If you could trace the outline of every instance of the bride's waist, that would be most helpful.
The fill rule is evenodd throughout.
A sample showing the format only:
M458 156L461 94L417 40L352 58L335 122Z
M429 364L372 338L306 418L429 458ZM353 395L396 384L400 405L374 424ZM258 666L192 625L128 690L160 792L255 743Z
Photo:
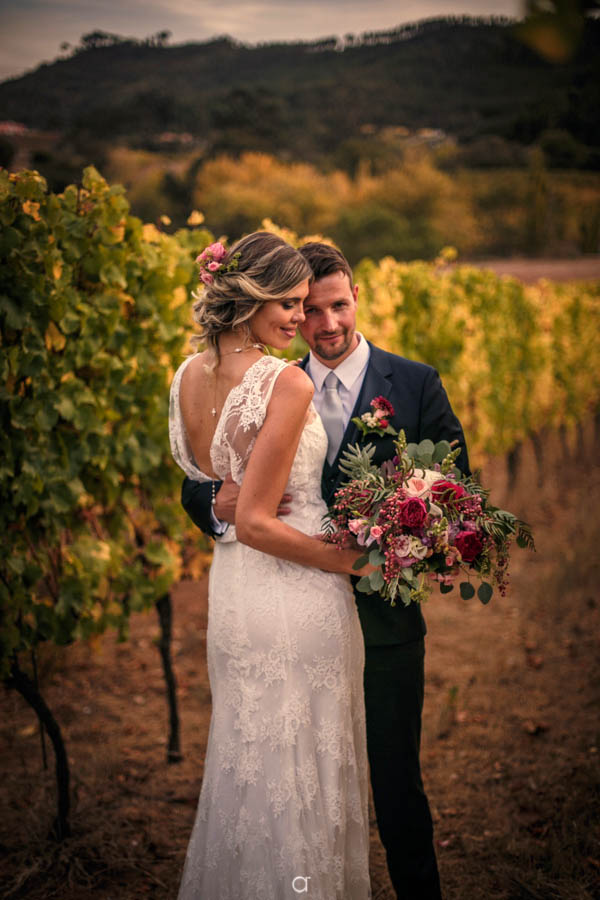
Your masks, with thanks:
M280 517L281 521L306 534L314 535L324 530L324 517L327 513L327 507L322 499L299 502L294 496L288 505L289 513ZM217 539L217 544L230 543L237 540L235 526L229 526L222 537Z
M318 508L311 510L305 507L301 510L295 510L291 508L290 513L279 518L287 524L306 534L316 534L322 531L324 526L323 518L327 510Z
M285 491L290 494L292 499L287 505L290 511L285 517L285 521L297 528L304 531L303 523L312 530L317 525L317 531L321 529L323 518L327 513L327 506L320 496L316 497L312 494L308 496L296 491L292 488L289 488Z

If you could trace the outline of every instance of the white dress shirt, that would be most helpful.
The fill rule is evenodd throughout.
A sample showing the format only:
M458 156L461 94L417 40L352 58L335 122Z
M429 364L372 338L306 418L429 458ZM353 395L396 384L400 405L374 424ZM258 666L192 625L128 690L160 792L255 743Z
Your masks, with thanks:
M357 346L349 356L333 369L340 381L339 392L344 414L344 429L346 428L358 399L363 382L370 355L369 345L362 335L357 332L360 341ZM306 370L315 386L313 401L316 411L320 413L326 390L324 386L325 379L332 369L326 366L317 359L311 350Z

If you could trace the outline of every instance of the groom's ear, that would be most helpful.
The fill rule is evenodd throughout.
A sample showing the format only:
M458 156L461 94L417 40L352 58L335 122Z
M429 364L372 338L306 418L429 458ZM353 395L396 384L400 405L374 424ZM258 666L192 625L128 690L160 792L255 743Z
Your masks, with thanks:
M352 290L353 298L356 305L357 302L358 295L359 291L359 285L355 284Z

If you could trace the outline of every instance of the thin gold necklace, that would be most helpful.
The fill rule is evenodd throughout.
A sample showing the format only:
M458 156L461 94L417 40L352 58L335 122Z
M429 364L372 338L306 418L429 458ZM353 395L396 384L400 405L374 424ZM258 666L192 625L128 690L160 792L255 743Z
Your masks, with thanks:
M219 356L222 357L226 355L248 351L252 349L260 349L264 351L265 349L264 345L257 343L253 343L253 344L246 346L233 349L224 353L220 353ZM217 414L216 402L217 400L217 384L216 373L215 375L214 404L211 413L214 418Z

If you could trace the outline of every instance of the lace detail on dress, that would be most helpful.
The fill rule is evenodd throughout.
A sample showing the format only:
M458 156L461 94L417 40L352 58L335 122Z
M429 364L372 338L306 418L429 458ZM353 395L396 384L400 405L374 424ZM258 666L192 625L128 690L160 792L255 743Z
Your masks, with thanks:
M351 691L344 671L341 658L333 659L325 657L317 657L312 666L305 666L309 683L314 691L323 689L332 692L340 703L350 703Z
M274 357L264 356L248 368L240 384L233 388L227 397L215 433L211 447L211 459L215 473L221 478L225 478L229 473L236 483L241 484L243 474L259 431L264 421L267 408L277 376L286 368L287 363Z
M178 900L286 900L297 895L291 884L297 876L306 878L310 900L368 900L370 895L368 861L369 843L367 765L363 685L364 643L349 579L271 557L235 541L216 543L210 575L207 653L213 708L200 800L186 858ZM264 421L275 381L286 364L272 357L262 357L247 370L241 383L228 394L211 446L212 468L222 478L229 473L240 484L257 436ZM319 532L326 509L320 493L322 467L327 450L327 438L320 419L310 408L285 490L293 496L287 523L306 534ZM172 413L174 456L191 478L207 477L196 467L175 409Z
M229 473L239 485L258 432L263 423L276 378L287 365L286 361L268 356L260 358L246 370L241 382L233 388L227 396L217 425L211 446L211 459L215 473L223 480ZM182 377L187 367L196 355L187 358L176 372L171 385L169 413L169 433L172 455L177 463L191 480L204 481L212 479L197 466L188 438L180 407L180 393Z

